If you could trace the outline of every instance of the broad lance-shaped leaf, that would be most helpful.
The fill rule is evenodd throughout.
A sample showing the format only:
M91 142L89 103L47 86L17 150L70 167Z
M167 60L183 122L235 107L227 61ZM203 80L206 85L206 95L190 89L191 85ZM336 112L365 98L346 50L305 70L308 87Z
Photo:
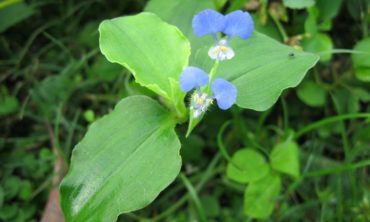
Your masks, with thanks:
M169 185L179 173L181 165L181 159L179 153L180 143L174 130L175 123L171 115L155 101L146 96L132 96L122 100L111 113L92 124L82 141L75 148L72 155L71 165L68 174L63 180L60 187L61 197L61 204L66 220L79 222L92 221L115 221L119 214L136 210L144 207L153 201L163 189Z
M247 40L243 40L236 38L231 39L231 45L235 52L235 57L230 60L222 62L219 66L216 76L224 78L232 82L237 88L238 94L236 103L239 107L253 109L259 111L265 110L271 107L277 100L284 89L297 86L301 82L307 71L317 63L318 59L317 55L297 50L282 44L258 32L254 32L251 38ZM214 61L207 57L208 46L198 52L196 60L198 66L208 71L213 65Z
M148 88L167 99L167 103L172 103L183 112L185 108L183 101L185 94L180 89L178 85L179 77L184 67L188 66L188 61L190 54L190 44L186 38L177 27L167 24L154 14L145 12L137 15L121 17L103 21L99 27L100 37L100 48L102 52L109 61L120 64L130 70L138 83Z

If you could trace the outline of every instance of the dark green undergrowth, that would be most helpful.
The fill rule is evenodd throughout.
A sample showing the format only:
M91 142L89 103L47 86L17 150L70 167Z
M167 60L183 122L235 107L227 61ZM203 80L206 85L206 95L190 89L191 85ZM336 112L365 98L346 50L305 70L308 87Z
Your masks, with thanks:
M245 215L243 197L246 186L233 180L227 173L229 158L242 148L251 148L260 153L269 162L272 148L287 141L296 141L299 151L300 176L296 178L282 175L282 191L276 200L272 214L263 221L370 221L370 82L369 2L365 0L348 0L338 1L320 0L313 6L296 9L289 5L289 1L260 0L242 1L215 1L222 12L238 9L247 9L253 12L257 30L290 46L321 55L320 61L296 88L285 90L274 106L263 112L239 109L236 105L228 112L211 109L189 138L180 136L183 167L179 176L153 203L144 209L120 216L118 221L260 221ZM109 63L100 52L98 46L98 25L104 19L141 12L145 8L146 0L106 1L28 1L24 2L0 1L0 221L38 221L42 217L50 191L67 171L71 152L75 144L82 138L90 124L111 110L120 99L130 95L146 95L158 99L156 95L134 82L130 73L118 65ZM176 130L179 135L186 135L186 124L177 126Z

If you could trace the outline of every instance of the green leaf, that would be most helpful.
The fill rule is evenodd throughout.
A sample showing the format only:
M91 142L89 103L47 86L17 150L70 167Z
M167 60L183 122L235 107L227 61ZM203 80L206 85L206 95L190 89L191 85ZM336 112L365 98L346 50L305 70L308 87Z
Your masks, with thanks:
M240 183L247 183L259 180L266 175L269 171L269 167L264 158L261 154L250 148L245 148L247 149L242 149L238 151L232 156L231 160L228 164L226 173L227 177L231 179Z
M16 1L14 4L14 1L7 1L10 2L9 5L5 2L0 2L0 33L13 26L31 16L34 12L32 8L32 7L27 6L23 1Z
M215 5L213 4L211 0L169 0L150 0L145 8L145 11L151 12L156 14L162 18L165 21L178 27L184 34L188 38L191 43L192 54L191 55L191 62L196 55L196 51L201 47L205 45L209 45L213 44L213 38L209 35L203 38L197 38L193 32L192 25L192 20L195 14L205 9L215 9Z
M370 82L370 68L364 67L357 67L359 68L355 68L355 74L358 79L365 82Z
M190 53L190 45L185 36L181 33L179 29L162 21L159 17L151 13L144 12L137 15L121 17L104 21L99 25L100 39L100 49L107 59L111 62L120 64L127 68L134 76L138 83L150 89L165 98L176 106L181 106L183 113L185 109L183 102L185 94L180 89L178 85L179 77L182 71L188 64L188 60Z
M33 189L32 186L31 182L27 180L25 180L21 182L19 194L18 195L20 199L25 201L29 200L30 196L31 197Z
M220 215L220 205L218 197L213 195L205 194L205 195L200 197L201 202L205 212L208 217L216 217Z
M9 95L5 92L4 95L1 95L0 93L0 117L3 116L11 114L17 112L19 109L19 103L16 97Z
M8 221L13 218L16 217L19 209L17 205L16 204L12 204L10 205L6 205L1 208L0 209L0 219L2 219L4 221Z
M357 43L354 48L355 51L359 51L364 53L353 53L352 56L353 64L355 68L355 72L356 76L358 79L363 81L370 82L370 61L369 57L370 51L370 38L365 38Z
M326 101L326 91L321 87L319 85L312 81L308 80L309 81L304 81L297 89L297 94L300 100L301 100L306 104L309 106L316 107L323 107Z
M275 201L280 192L281 186L281 180L279 176L271 172L260 180L249 184L246 189L244 196L244 210L247 215L253 218L258 218L262 219L266 218L271 214L273 210L275 205Z
M259 111L264 111L271 107L277 100L284 89L297 86L301 81L308 70L316 64L318 56L313 54L300 51L282 44L262 34L255 32L250 39L246 40L235 38L231 40L231 45L235 52L235 57L230 60L222 62L218 68L216 76L224 78L232 82L236 87L238 91L237 101L237 105L243 108L253 109ZM212 66L214 61L209 58L207 53L210 46L206 46L198 53L197 60L197 65L205 70L209 70Z
M299 177L300 173L299 172L299 152L298 145L294 142L286 142L278 144L274 147L270 155L271 165L274 170L287 174L291 176L295 179Z
M331 1L325 0L316 0L316 6L320 12L319 15L320 20L324 21L327 20L333 19L337 15L342 4L343 0L329 0Z
M319 34L313 36L313 37L303 41L302 43L305 51L316 53L331 51L333 48L333 44L332 40L329 35L321 33L317 33ZM329 61L331 59L332 55L331 53L327 53L320 55L320 61L323 62Z
M283 3L285 7L293 9L301 9L310 7L314 5L315 3L315 1L313 0L283 0Z
M318 31L317 23L317 19L319 15L319 12L317 8L316 7L312 7L307 9L308 15L308 16L304 23L305 31L305 32L311 36L311 37L316 35Z
M111 113L92 124L82 141L77 145L73 151L69 172L62 182L60 187L61 197L61 205L65 215L66 221L86 221L92 218L96 221L115 221L119 214L141 209L153 201L163 189L173 181L179 172L181 165L181 159L179 154L180 144L174 129L175 124L171 115L155 101L146 96L132 96L122 100Z
M20 185L21 181L19 178L20 177L13 176L9 176L4 182L3 187L5 191L6 191L4 196L5 198L5 200L9 200L15 197L18 193L20 189Z

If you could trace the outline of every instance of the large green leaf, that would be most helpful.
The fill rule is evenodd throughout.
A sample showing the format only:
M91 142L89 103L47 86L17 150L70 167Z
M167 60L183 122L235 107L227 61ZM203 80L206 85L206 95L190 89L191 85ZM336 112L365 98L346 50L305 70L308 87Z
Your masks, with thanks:
M287 141L279 144L274 147L270 155L271 165L273 169L280 172L285 173L295 178L298 178L300 174L299 171L300 167L299 166L299 150L298 146L295 142L291 142Z
M213 39L210 35L203 38L197 38L193 32L192 25L192 20L195 14L205 9L215 9L214 3L210 0L152 0L148 2L145 11L152 12L156 14L161 17L165 21L178 27L188 38L191 43L192 53L191 59L193 59L198 48L204 45L208 45L213 43Z
M237 88L238 92L237 101L237 105L243 108L253 109L259 111L263 111L271 107L277 100L284 89L297 86L301 81L308 70L315 65L318 60L318 56L313 54L294 49L278 42L262 34L255 32L250 39L246 40L235 38L231 40L231 45L235 52L235 57L230 60L222 62L219 66L216 76L224 78L232 82ZM212 66L213 62L207 55L208 47L204 47L197 55L197 65L207 70Z
M244 210L247 215L253 218L267 218L272 212L274 208L277 196L279 195L281 188L281 181L280 177L272 172L271 172L265 176L265 177L258 181L251 183L247 187L244 196Z
M92 124L84 138L74 149L69 172L62 182L60 190L61 194L61 205L67 221L90 221L90 217L97 221L115 221L119 214L136 210L144 207L154 200L159 193L173 181L179 172L181 164L181 159L179 154L180 144L174 129L175 124L169 113L155 101L145 96L132 96L122 100L111 113Z
M187 66L190 53L190 44L186 38L179 29L162 21L159 17L151 13L146 12L136 15L117 18L103 21L99 27L100 37L100 48L102 52L109 61L120 64L124 66L131 71L138 83L152 90L158 94L166 98L177 106L181 106L184 110L183 99L185 95L180 89L178 85L178 80L183 68Z
M228 164L226 174L229 178L235 181L242 183L246 183L255 181L260 179L266 175L269 171L269 166L262 155L256 151L250 148L242 149L236 152L233 156L231 160Z

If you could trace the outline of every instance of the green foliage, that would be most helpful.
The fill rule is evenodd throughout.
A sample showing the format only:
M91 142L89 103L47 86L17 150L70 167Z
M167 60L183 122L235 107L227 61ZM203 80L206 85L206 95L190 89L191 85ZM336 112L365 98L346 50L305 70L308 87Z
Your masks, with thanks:
M211 0L205 0L201 1L195 0L170 0L172 1L164 0L152 0L148 2L145 8L145 12L146 11L154 13L160 17L165 21L173 25L177 26L188 39L191 44L191 50L190 65L195 58L197 54L197 50L203 46L212 44L213 41L211 36L208 36L201 38L196 37L192 29L191 23L194 15L199 12L205 9L214 9L215 7Z
M329 0L331 1L323 0L316 0L316 6L320 13L319 12L319 17L321 21L331 20L332 19L336 17L340 9L343 2L343 0Z
M33 8L27 5L22 1L17 1L5 0L2 2L0 2L0 33L3 32L9 28L31 16L34 12Z
M231 160L228 164L226 174L229 178L240 183L245 183L254 182L260 179L266 175L269 171L269 167L262 155L250 148L244 148L246 149L241 149L234 154Z
M0 88L1 92L0 90L0 117L3 116L7 115L12 114L18 111L19 107L19 103L16 97L9 95L9 94L5 88Z
M320 55L320 61L325 62L330 60L332 56L329 52L333 49L333 44L331 39L328 35L321 33L320 33L307 40L303 42L304 49L310 52L318 53L322 52L326 52L326 54L324 54Z
M270 155L271 165L272 169L273 169L279 172L287 174L291 176L296 179L300 176L299 169L300 171L299 162L299 151L298 146L295 142L291 142L287 141L286 142L278 144L274 147Z
M249 215L253 218L262 218L260 219L267 218L271 214L273 210L275 205L275 201L279 194L281 189L281 180L279 176L271 172L270 172L261 179L248 185L245 192L244 199L244 207L245 213Z
M92 124L84 138L75 148L72 156L71 167L68 174L63 180L61 186L61 204L67 221L85 221L90 218L102 221L114 221L121 213L133 211L142 208L154 200L159 193L172 182L179 172L181 164L179 153L180 144L174 131L174 121L169 113L155 101L147 97L141 96L134 96L123 99L112 112Z
M325 105L326 99L326 91L322 88L316 83L312 81L304 81L297 89L297 94L299 98L300 99L306 104L313 107L321 107Z
M355 45L354 50L360 52L352 54L353 65L354 65L356 77L361 81L370 82L370 58L369 60L370 54L370 38L367 38L360 41Z
M185 113L183 101L185 95L180 89L178 85L178 80L182 69L187 66L190 53L190 45L188 41L176 27L169 25L165 23L155 15L151 13L142 13L135 16L123 17L105 21L99 26L100 38L100 48L102 52L109 61L123 65L131 71L138 83L150 89L168 100L168 103L174 103L172 108L178 110L180 117Z

